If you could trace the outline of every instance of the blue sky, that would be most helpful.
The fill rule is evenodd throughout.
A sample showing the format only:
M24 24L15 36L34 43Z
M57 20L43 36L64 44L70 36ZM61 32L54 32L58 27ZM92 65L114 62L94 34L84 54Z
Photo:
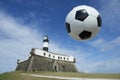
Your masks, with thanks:
M17 59L24 60L28 58L28 55L32 47L33 48L42 48L42 42L44 35L48 35L50 40L50 51L53 52L65 54L74 56L77 60L76 66L80 72L99 73L120 73L120 24L119 26L120 16L119 14L120 10L120 0L0 0L0 56L0 73L6 72L8 71L12 71L16 68L17 64L16 63ZM79 5L86 5L91 6L95 8L100 12L102 19L102 25L101 30L98 35L94 38L90 40L86 41L77 41L70 38L66 31L65 24L65 18L68 13L73 7L77 6Z

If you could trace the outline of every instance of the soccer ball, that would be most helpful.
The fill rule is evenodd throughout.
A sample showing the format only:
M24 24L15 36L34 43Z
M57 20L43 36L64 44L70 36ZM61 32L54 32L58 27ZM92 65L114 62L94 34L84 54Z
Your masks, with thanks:
M92 38L96 36L96 35L99 31L101 26L102 21L101 20L100 14L99 13L96 9L89 6L83 5L79 6L78 6L74 8L70 11L66 17L65 23L66 25L66 29L69 35L73 38L77 40L87 40Z

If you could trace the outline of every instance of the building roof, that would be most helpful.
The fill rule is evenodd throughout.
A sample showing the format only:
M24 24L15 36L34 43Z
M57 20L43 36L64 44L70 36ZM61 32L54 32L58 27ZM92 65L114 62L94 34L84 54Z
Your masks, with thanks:
M34 49L38 49L49 53L57 55L65 56L70 57L74 57L70 55L61 54L59 53L55 53L43 50L43 49L38 48L34 48Z

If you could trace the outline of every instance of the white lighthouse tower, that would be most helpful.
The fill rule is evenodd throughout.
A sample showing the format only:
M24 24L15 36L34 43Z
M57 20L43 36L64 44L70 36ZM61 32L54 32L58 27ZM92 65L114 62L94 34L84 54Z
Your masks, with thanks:
M43 50L48 51L49 50L48 47L49 47L49 43L48 36L46 34L43 40Z

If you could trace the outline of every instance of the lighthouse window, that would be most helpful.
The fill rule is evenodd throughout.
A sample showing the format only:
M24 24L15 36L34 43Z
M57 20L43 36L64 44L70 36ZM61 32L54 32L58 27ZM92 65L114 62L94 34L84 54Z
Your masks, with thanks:
M50 53L49 56L50 57L51 57Z
M59 56L58 59L60 58Z
M74 64L76 61L74 57L74 59Z
M46 54L47 53L44 53L44 57Z
M66 59L69 60L69 58Z
M55 58L55 56L52 57Z

